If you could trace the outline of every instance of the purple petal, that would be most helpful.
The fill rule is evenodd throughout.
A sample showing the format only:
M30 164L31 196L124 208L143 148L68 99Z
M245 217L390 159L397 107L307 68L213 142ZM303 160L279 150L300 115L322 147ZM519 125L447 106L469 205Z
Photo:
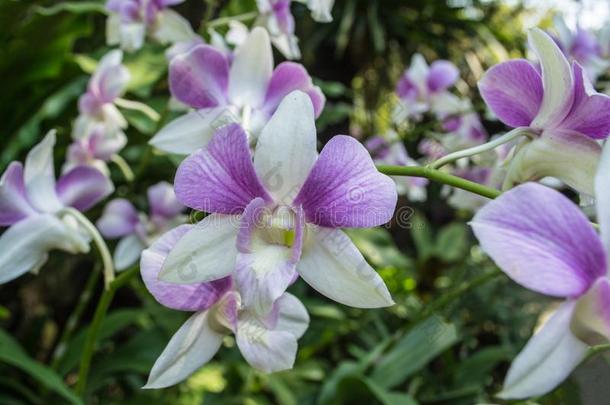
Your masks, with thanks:
M9 226L37 212L31 205L28 200L24 182L23 171L23 167L21 163L17 162L12 162L0 179L0 226Z
M161 216L170 219L180 214L186 208L177 199L172 184L165 182L160 182L149 188L147 194L152 216Z
M573 65L575 80L575 96L574 103L571 110L559 127L570 129L584 134L595 139L605 139L610 133L610 97L604 94L599 93L594 90L583 69L579 64L575 63Z
M324 95L318 87L313 85L312 80L304 67L300 64L292 62L283 62L276 67L272 75L268 85L264 103L264 108L267 113L273 114L284 97L293 91L300 90L308 94L313 104L316 118L319 116L324 106L325 100Z
M294 206L302 204L308 222L327 227L370 227L382 224L390 220L393 214L397 200L397 193L394 183L389 177L382 174L377 171L370 156L364 147L352 137L339 135L333 138L326 144L295 201Z
M170 89L173 96L180 101L194 108L208 108L226 104L229 66L225 56L219 51L208 45L199 45L186 54L181 54L175 57L170 64L169 75Z
M78 166L71 170L67 173L60 177L56 185L56 191L60 200L64 205L71 206L83 212L89 209L108 196L114 191L114 187L111 181L97 169L85 166Z
M293 15L291 13L290 8L291 0L276 0L272 6L273 12L278 24L279 29L284 33L289 34L293 34L295 29L295 23Z
M478 212L471 223L475 234L479 240L483 249L509 277L525 287L547 295L565 297L575 297L584 293L597 278L606 273L606 254L598 236L582 212L566 197L554 190L535 183L526 183L503 194L495 200L489 203Z
M453 63L443 60L439 60L431 63L427 81L428 89L432 92L437 92L445 90L455 84L455 83L459 78L459 71Z
M138 213L132 204L128 200L122 199L115 199L108 203L105 207L101 218L97 221L96 225L104 237L110 239L115 239L134 233L139 222L139 217Z
M169 308L187 311L198 311L208 309L218 301L231 287L231 278L227 277L207 283L189 284L177 284L160 281L158 275L168 254L184 234L193 228L193 225L182 225L165 234L160 238L149 248L142 253L141 264L141 274L146 287L159 303Z
M405 72L399 81L396 88L396 92L401 99L408 100L415 100L418 96L418 90L416 85L412 81L409 76L407 72Z
M541 74L527 60L518 59L501 63L488 70L478 84L481 95L488 106L496 115L500 121L512 127L529 126L538 112L542 103L543 91Z
M194 153L183 162L178 169L175 180L175 190L178 198L185 206L202 211L226 214L240 214L254 198L259 197L269 201L269 196L255 173L246 135L243 129L237 124L230 124L218 130L206 148Z

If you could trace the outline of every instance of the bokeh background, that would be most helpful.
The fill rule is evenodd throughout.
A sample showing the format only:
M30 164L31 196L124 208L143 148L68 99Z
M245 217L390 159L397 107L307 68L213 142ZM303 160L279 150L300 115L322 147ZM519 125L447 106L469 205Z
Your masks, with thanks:
M471 212L456 210L446 203L441 186L430 184L427 202L413 203L403 198L395 219L384 228L349 231L351 237L386 282L397 304L389 309L365 310L352 309L329 301L299 281L291 290L305 303L311 315L311 326L301 341L294 370L265 376L245 364L230 337L213 361L180 386L158 391L141 390L152 364L188 314L163 308L149 294L138 277L118 292L104 322L89 381L86 403L99 404L454 404L499 403L493 396L499 389L511 359L519 352L550 302L508 281L480 251L467 226ZM304 5L293 4L304 64L327 97L327 106L318 123L320 145L336 134L350 134L361 139L387 131L391 123L395 84L416 51L431 61L441 58L453 61L462 73L455 92L470 99L482 117L488 117L476 88L477 79L489 67L502 60L525 55L526 28L534 25L548 27L557 12L590 28L600 28L608 18L608 2L453 0L336 0L332 24L315 24ZM58 156L70 142L71 123L77 114L77 97L83 92L95 61L109 49L105 43L105 18L102 1L0 1L0 170L23 156L50 128L58 129ZM0 404L55 404L68 402L61 387L73 385L87 327L102 289L95 256L73 256L55 252L39 275L28 275L0 288ZM146 145L159 126L138 112L127 112L129 144L123 153L138 179L128 184L115 172L118 196L128 198L144 211L146 188L160 180L172 181L177 163ZM165 122L173 116L164 108L168 97L167 66L161 45L147 44L142 50L125 58L132 75L127 97L147 103L162 114ZM551 394L530 403L553 404L605 404L610 396L610 368L603 357L581 366L571 379ZM204 36L210 20L255 10L254 0L189 0L175 8ZM417 143L439 123L424 122L399 128L400 135L412 156L418 157ZM67 326L75 331L65 347L56 347ZM484 119L484 126L492 134L503 128L497 121ZM82 319L75 326L69 322L75 306L82 310ZM88 215L95 220L101 214L101 205Z

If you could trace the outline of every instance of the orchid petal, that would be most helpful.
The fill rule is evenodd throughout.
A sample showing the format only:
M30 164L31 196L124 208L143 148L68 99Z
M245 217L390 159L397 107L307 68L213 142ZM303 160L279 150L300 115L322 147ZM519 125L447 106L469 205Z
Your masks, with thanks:
M209 311L195 313L187 320L173 336L168 344L154 364L149 376L147 384L143 388L147 389L162 388L174 385L184 380L210 360L211 360L221 346L224 335L212 329L209 323Z
M348 136L335 136L327 143L295 200L295 205L302 204L308 222L327 227L370 227L382 224L390 220L396 207L397 197L396 187L391 178L378 172L366 148L353 138Z
M165 152L186 155L190 154L199 149L205 147L213 136L216 130L228 123L237 121L237 118L233 116L226 107L218 107L216 108L204 109L190 112L172 121L157 133L149 142L153 146Z
M199 151L188 157L178 168L175 179L175 191L178 198L185 206L202 211L226 214L240 214L251 201L258 196L266 200L270 199L255 172L247 140L247 135L238 124L230 124L218 130L206 148Z
M315 21L325 23L331 22L333 19L331 13L334 4L334 0L308 0L307 3L309 9L310 9L312 17Z
M577 366L586 356L587 346L573 335L570 330L570 321L574 308L574 302L563 303L544 325L529 341L521 352L513 362L505 379L503 390L497 396L504 399L522 399L542 395L549 392L560 384Z
M148 189L147 193L151 214L153 216L160 216L168 219L173 218L180 214L186 208L178 200L175 194L173 186L167 182L159 182Z
M168 255L180 240L184 236L196 226L190 225L181 225L165 234L155 241L152 246L142 252L140 265L142 278L148 290L158 302L167 307L185 311L199 311L207 309L213 306L231 286L231 278L223 278L207 283L183 284L168 283L160 280L159 275Z
M36 213L35 209L30 205L26 192L24 181L22 164L18 162L12 162L8 167L0 179L0 226L10 226L27 217Z
M86 211L111 194L114 190L114 186L109 178L93 167L83 166L77 166L59 178L56 187L56 194L63 205L73 207L80 211Z
M482 248L510 278L527 288L547 295L563 297L575 297L585 292L595 280L606 273L606 256L598 236L582 212L569 200L557 191L535 183L527 183L506 192L482 208L475 216L471 224Z
M199 45L187 53L178 55L172 60L169 70L169 78L171 94L179 101L190 106L198 109L215 107L225 105L228 82L229 66L226 57L213 47L206 45Z
M574 82L571 68L567 60L559 48L548 34L537 28L533 28L528 33L528 40L538 57L541 65L542 73L543 87L544 91L541 105L539 110L531 125L532 127L541 129L558 124L563 120L569 111L572 105L574 97Z
M505 124L512 127L529 126L536 116L540 108L544 94L541 76L528 60L518 59L501 63L490 68L484 75L478 84L481 95L487 105L499 119Z
M260 27L256 27L250 33L245 42L236 49L234 55L234 59L229 72L229 80L228 95L233 104L241 106L259 107L263 102L267 86L272 74L273 66L273 57L269 37L266 31Z
M127 199L115 199L108 203L105 207L101 218L97 221L96 225L104 237L110 239L120 238L135 232L136 225L139 223L139 217L138 213L132 204Z
M548 176L557 178L575 190L589 196L594 196L594 179L601 152L601 147L596 141L578 132L561 129L554 129L543 132L542 136L531 141L527 140L520 146L510 164L505 181L506 185L541 179Z
M392 306L394 302L383 280L371 267L345 233L340 230L311 226L307 230L300 262L297 265L297 271L304 280L315 289L322 294L333 300L346 305L359 308L374 308Z
M571 329L575 336L581 340L591 345L605 344L610 341L610 280L606 277L600 277L592 286L586 294L579 298L576 304L571 324Z
M79 233L77 229L73 228L49 213L32 216L18 222L3 233L0 237L0 283L5 283L14 279L29 271L40 268L46 261L50 250L57 249L72 253L87 253L89 249L88 239Z
M53 159L53 150L56 140L55 131L50 131L40 143L35 146L27 155L24 170L24 180L29 199L33 207L42 212L55 212L61 209L63 205L60 201L56 193L55 186L55 175Z
M264 108L268 113L272 114L284 98L292 92L298 90L305 92L309 95L314 108L314 114L317 119L324 107L325 99L318 86L314 86L311 78L304 67L300 64L292 62L283 62L277 66L273 72L267 88L264 104Z
M596 92L581 66L576 63L573 65L575 81L575 94L574 103L571 110L560 126L563 128L570 129L584 134L595 139L605 139L610 133L610 96Z
M237 252L235 247L239 224L238 219L234 216L228 216L213 214L206 217L181 238L170 252L163 264L159 277L161 281L179 284L189 284L207 282L223 278L231 274L235 267Z
M246 312L241 314L238 323L236 335L236 342L243 356L251 366L267 373L275 372L290 369L292 368L296 357L297 345L297 338L292 334L285 331L281 331L269 330L262 321L252 314Z
M137 262L140 258L142 251L147 247L141 240L138 235L133 234L125 237L120 240L117 245L114 252L113 259L116 271L122 271L128 268Z
M437 60L430 65L430 67L427 79L427 85L430 92L437 92L445 90L454 85L459 78L459 71L453 63L443 60Z
M298 339L305 333L308 327L310 319L307 311L305 307L298 298L291 294L285 292L276 302L279 311L277 323L274 328L274 330L289 332Z
M316 132L314 114L311 101L305 93L296 90L285 97L268 123L263 129L259 137L254 155L254 165L256 172L268 191L274 198L276 202L282 202L287 205L291 203L301 188L316 160L317 155L316 144Z
M154 38L162 44L174 44L179 42L192 40L191 39L197 35L194 33L189 21L176 12L168 9L169 10L163 10L157 14L156 26L153 34Z

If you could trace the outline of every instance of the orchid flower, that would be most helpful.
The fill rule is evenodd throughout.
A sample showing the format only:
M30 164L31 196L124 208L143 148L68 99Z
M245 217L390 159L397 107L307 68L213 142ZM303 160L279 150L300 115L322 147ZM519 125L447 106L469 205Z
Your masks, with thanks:
M232 279L228 277L206 283L186 284L180 285L159 281L159 274L168 255L181 240L192 232L196 225L182 225L164 235L142 253L141 266L141 274L147 288L157 301L167 307L179 310L196 312L180 328L174 335L153 366L147 383L144 388L162 388L173 385L185 379L210 360L221 347L224 336L234 333L239 350L250 365L264 372L274 372L293 368L297 350L297 341L305 332L309 323L309 316L303 304L293 295L285 293L275 302L271 311L263 317L253 313L243 306L240 294L232 289Z
M107 204L101 217L96 224L102 235L108 239L115 239L120 238L114 254L115 267L117 271L125 270L136 262L140 257L141 252L164 233L185 222L185 216L181 214L185 208L176 198L172 185L166 182L161 182L149 187L147 194L150 210L149 216L138 212L130 202L124 199L115 199Z
M396 87L396 91L401 101L394 114L394 118L397 122L407 119L419 120L422 114L430 111L439 117L443 118L464 109L461 100L446 90L456 83L459 78L459 71L451 62L444 60L437 60L429 66L421 54L415 54L412 58L410 67L403 74Z
M557 191L535 183L526 183L507 192L481 209L472 221L473 230L483 249L509 277L526 288L550 296L566 299L535 335L530 340L509 369L500 398L524 398L545 394L562 382L586 358L588 346L610 342L610 280L608 276L608 265L610 249L610 147L607 143L595 179L598 221L602 232L599 237L584 214L570 201Z
M310 11L313 19L318 22L327 23L333 21L331 13L335 0L296 0L306 4Z
M100 61L88 84L86 93L81 96L78 101L79 115L75 122L72 137L76 139L88 137L92 134L102 132L103 137L114 138L113 142L120 143L125 141L125 134L121 131L127 127L127 122L115 104L118 99L125 91L130 78L130 74L126 67L122 65L122 52L117 49L106 54Z
M265 26L270 35L272 42L281 53L288 59L301 59L301 53L298 44L298 39L295 34L295 21L290 9L292 0L257 0L257 4L260 15L257 21L257 25Z
M320 293L343 304L363 308L384 307L394 304L382 279L370 266L340 227L371 227L385 223L392 217L397 199L395 185L390 178L378 172L365 148L350 136L336 136L329 141L318 156L316 149L316 134L313 105L308 95L296 90L285 98L261 133L252 161L245 131L237 124L231 124L219 129L207 147L191 155L180 166L176 174L175 187L177 198L190 208L211 213L179 241L169 254L160 273L160 280L175 283L190 283L205 282L232 275L244 305L259 314L266 314L273 304L299 275Z
M179 101L195 109L171 122L157 134L149 143L166 152L187 155L207 144L217 129L228 122L238 122L247 130L253 144L262 128L277 108L281 100L293 90L301 90L307 93L313 103L316 117L320 114L325 102L324 96L319 88L313 85L310 77L302 65L290 62L281 63L273 71L273 59L269 37L263 28L254 28L244 43L236 49L233 61L230 65L225 55L213 47L205 45L198 46L185 55L178 56L170 64L169 78L172 95Z
M193 39L195 35L188 21L168 7L181 3L185 0L107 0L106 7L110 14L107 20L106 32L108 45L120 45L121 49L130 52L136 51L142 47L147 34L162 44L183 42Z
M610 132L610 97L596 92L585 75L581 66L575 61L571 67L561 51L550 37L538 28L529 31L529 43L539 57L541 70L526 60L520 59L508 61L492 67L478 83L481 95L489 107L504 124L517 128L507 135L506 139L524 134L529 137L516 146L504 186L509 187L514 184L549 176L558 178L569 186L586 195L593 195L593 178L601 150L597 141L606 138Z
M560 16L556 16L554 19L555 30L558 35L556 42L567 57L578 62L585 70L589 78L593 81L610 66L609 62L602 59L602 51L601 46L594 34L578 26L573 30L568 27L564 19Z
M89 246L92 236L95 240L99 235L80 211L85 211L113 192L113 186L107 177L94 168L82 166L75 167L63 175L56 182L53 161L53 150L55 143L55 134L53 130L37 145L28 154L24 166L19 162L12 162L0 179L0 226L9 227L0 237L0 283L8 282L28 272L37 272L45 263L51 250L62 250L73 254L89 252Z
M88 166L95 167L108 177L110 172L106 163L112 160L114 156L123 149L127 142L125 134L121 131L116 132L114 136L107 136L103 125L99 124L92 127L92 132L89 136L76 138L68 149L65 163L62 171L66 172L77 166Z
M365 146L373 158L376 164L380 164L406 166L417 166L418 164L415 160L410 157L403 143L395 132L390 132L386 137L380 136L376 136L372 137L366 141ZM398 176L392 177L396 184L398 195L406 195L410 201L425 201L427 197L427 190L428 180L420 177Z
M475 146L483 143L488 139L488 134L483 126L477 113L472 112L456 115L446 118L442 123L443 130L447 132L442 136L442 142L447 152L452 152L458 150Z

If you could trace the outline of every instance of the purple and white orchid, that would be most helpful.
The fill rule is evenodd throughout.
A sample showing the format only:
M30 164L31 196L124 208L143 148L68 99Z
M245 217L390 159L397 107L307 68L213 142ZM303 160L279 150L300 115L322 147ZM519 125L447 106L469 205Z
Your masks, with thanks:
M101 217L96 224L102 235L108 239L115 239L120 238L114 253L114 263L117 271L125 270L136 262L140 257L141 252L163 234L186 221L186 217L182 214L185 208L176 198L173 187L170 183L161 182L149 187L147 194L150 210L149 215L139 213L129 201L124 199L115 199L107 204Z
M107 136L106 131L103 125L99 124L93 127L92 132L89 136L81 137L76 138L68 148L66 162L63 167L63 172L66 172L77 166L89 166L94 167L109 177L109 170L107 164L115 155L123 149L127 142L127 138L122 131L118 131L112 136Z
M161 388L173 385L185 379L210 360L220 348L224 337L231 333L235 334L237 346L248 363L252 366L264 372L274 372L293 368L297 350L297 341L305 332L309 323L309 316L303 304L293 295L285 293L278 298L270 312L264 316L257 315L242 305L242 298L238 292L232 289L232 279L228 277L205 283L181 285L160 281L159 275L168 255L180 241L184 237L192 232L197 225L182 225L164 235L142 254L141 265L141 272L145 285L153 296L164 306L178 310L196 312L181 327L172 338L153 366L147 383L144 388Z
M74 139L85 138L101 132L104 137L116 139L112 142L118 143L125 142L125 134L121 131L127 127L127 122L114 103L123 95L130 78L129 72L122 62L123 53L119 50L113 50L106 54L99 62L94 73L89 81L86 93L80 96L78 103L79 115L75 122L72 135Z
M295 34L295 20L291 12L290 8L292 0L257 0L257 6L260 14L256 24L265 26L275 47L288 59L301 59L301 53L298 44L298 39Z
M382 279L368 264L340 227L371 227L385 223L392 217L398 197L392 179L377 171L366 149L350 136L336 136L329 141L318 157L313 104L307 94L297 91L286 96L261 133L252 161L246 133L238 124L230 124L218 130L206 148L194 153L179 166L175 181L176 195L183 204L194 209L211 213L181 239L168 255L159 276L162 281L185 284L211 281L232 275L244 305L259 314L268 313L273 304L299 275L309 284L324 295L343 304L363 308L384 307L394 304Z
M118 45L124 50L128 52L136 51L143 46L147 34L160 43L164 44L171 43L188 42L196 36L187 20L168 7L184 2L184 0L107 0L106 7L110 13L106 27L107 44L112 45Z
M520 59L504 62L491 68L478 83L481 95L489 107L504 124L517 129L512 134L529 136L516 147L508 169L505 188L517 183L540 179L547 176L555 177L576 190L586 195L594 195L593 179L601 151L598 141L610 135L610 97L596 92L591 85L581 66L576 61L571 66L554 41L540 29L532 29L529 33L529 43L539 57L540 68L526 60Z
M429 67L422 54L415 54L412 58L410 67L404 72L397 85L396 92L401 100L394 113L394 119L398 122L410 119L419 120L424 113L431 112L441 119L464 110L463 101L447 90L456 83L459 78L459 71L453 63L445 60L434 61Z
M308 94L313 104L316 118L321 112L325 102L324 95L318 87L313 85L310 77L302 65L286 61L273 69L273 57L268 34L261 27L253 29L245 42L236 49L232 64L222 52L208 45L198 46L186 54L174 58L170 65L169 79L172 95L179 101L195 109L171 122L157 134L149 143L163 151L179 154L189 154L207 144L217 129L228 122L239 122L251 138L253 145L261 130L275 111L283 98L292 91L301 90Z
M24 166L19 162L12 162L0 179L0 226L9 227L0 237L0 283L8 282L28 272L37 272L47 260L49 251L57 249L74 254L89 252L91 238L97 236L91 234L93 226L78 212L87 210L113 192L113 186L109 179L94 168L82 166L75 167L59 178L56 183L53 160L53 150L55 143L55 134L53 130L37 145L28 154Z
M610 280L608 273L610 246L610 148L606 145L595 179L598 219L601 230L600 237L577 206L557 191L535 183L526 183L507 192L481 209L472 221L473 230L483 249L509 277L526 288L550 296L566 299L526 345L511 366L499 396L503 398L525 398L545 394L561 383L586 358L588 346L610 342Z

